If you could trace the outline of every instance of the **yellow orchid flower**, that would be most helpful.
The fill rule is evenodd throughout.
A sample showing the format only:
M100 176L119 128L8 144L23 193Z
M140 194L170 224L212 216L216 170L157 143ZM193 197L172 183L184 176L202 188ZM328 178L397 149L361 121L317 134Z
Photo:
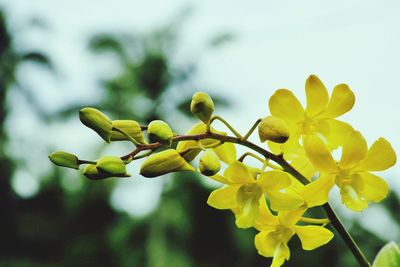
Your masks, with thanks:
M259 175L241 162L235 161L228 166L224 173L224 176L218 175L209 177L226 185L225 186L212 192L209 197L207 203L211 206L218 209L230 209L235 213L237 226L241 228L247 228L253 226L259 214L259 200L263 198L264 194L268 196L271 204L271 208L275 210L288 210L295 209L303 205L304 201L299 195L292 191L286 191L285 189L290 187L292 183L290 175L282 171L275 170L264 172Z
M342 201L349 209L356 211L362 211L367 207L369 201L378 202L385 198L388 192L388 186L385 180L371 173L377 171L382 171L391 167L396 163L396 154L388 141L384 138L380 138L372 144L369 150L365 139L359 131L353 131L344 143L342 147L342 153L340 161L335 161L330 152L322 140L315 136L310 136L305 139L305 150L308 157L313 164L320 173L320 177L316 180L303 188L301 194L305 199L309 207L323 204L327 202L330 189L336 184L340 189Z
M289 127L290 133L290 137L288 141L280 146L279 152L284 154L284 158L293 166L306 177L310 179L316 171L312 166L306 157L304 157L305 153L303 147L298 141L309 135L319 135L327 144L330 149L336 148L343 142L342 137L354 130L349 124L340 121L335 118L340 116L351 110L355 102L355 98L354 94L346 84L340 84L334 87L331 97L330 98L326 88L320 79L315 75L311 75L306 81L305 87L307 104L305 109L291 91L286 89L280 89L275 92L269 100L269 108L272 115L285 121ZM271 145L276 147L278 145Z
M265 257L273 257L271 267L280 267L284 262L290 258L290 251L288 245L288 243L295 233L299 238L304 250L313 250L329 242L333 238L334 234L327 229L321 226L311 225L301 226L295 224L298 222L305 211L305 209L299 209L291 211L280 211L277 216L273 215L268 208L265 201L261 201L260 215L255 223L255 227L259 232L255 237L255 246L259 254Z
M282 119L288 124L295 139L306 135L315 134L322 135L330 145L334 147L338 145L338 140L342 134L349 131L353 128L346 123L334 119L340 116L351 110L355 102L355 98L354 94L346 84L340 84L334 87L331 97L330 98L326 88L320 79L315 75L311 75L306 81L305 87L307 102L305 110L292 92L286 89L279 89L272 95L269 101L269 107L272 115Z

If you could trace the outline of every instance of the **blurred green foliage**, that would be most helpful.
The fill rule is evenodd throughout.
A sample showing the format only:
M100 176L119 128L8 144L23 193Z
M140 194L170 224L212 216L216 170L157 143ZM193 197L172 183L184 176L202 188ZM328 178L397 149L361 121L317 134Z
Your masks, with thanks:
M49 170L48 177L44 177L40 190L35 196L25 199L15 194L11 187L13 172L18 164L4 152L8 141L4 124L7 114L7 93L11 90L17 90L16 70L21 63L28 60L38 65L52 67L50 59L39 51L20 52L15 49L13 42L13 33L9 32L4 14L0 12L0 215L0 266L141 266L145 267L226 266L266 266L271 261L258 255L253 244L254 230L236 229L232 214L227 211L219 211L207 206L206 201L210 190L202 183L197 175L177 174L165 185L158 208L149 215L141 218L133 218L122 212L115 211L108 202L116 180L94 181L83 180L82 189L75 191L64 190L61 181L63 170L56 168ZM98 107L114 117L135 119L144 123L156 119L166 119L165 115L178 110L189 110L189 98L196 89L191 82L197 66L191 63L177 69L172 66L170 58L176 45L178 24L183 22L179 20L150 35L145 36L135 35L126 36L103 33L92 38L88 45L94 53L112 53L117 57L122 71L113 79L100 81L104 96L98 101L85 103L86 106ZM332 242L318 250L310 252L302 251L299 240L294 240L290 243L292 258L285 266L356 266L355 260L337 235ZM352 233L368 257L375 255L385 242L356 223L351 228ZM399 199L392 193L384 205L399 225ZM81 106L72 106L50 116L55 121L76 114ZM172 94L175 89L181 96L168 107L164 106L165 96ZM215 38L211 46L234 39L228 34L222 34L219 39ZM228 106L228 101L218 96L213 96L217 106ZM147 103L147 108L138 110L135 105L137 101Z

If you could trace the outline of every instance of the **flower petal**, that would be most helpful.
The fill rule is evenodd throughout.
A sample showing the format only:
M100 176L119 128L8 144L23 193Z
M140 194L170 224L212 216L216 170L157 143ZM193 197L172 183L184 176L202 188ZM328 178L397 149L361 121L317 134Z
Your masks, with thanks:
M286 243L285 242L281 242L275 249L275 251L271 267L279 267L286 261L284 260L289 260L290 256L290 251Z
M274 191L278 191L282 189L286 188L290 186L292 182L289 174L285 172L277 170L271 170L273 171L269 171L261 173L258 178L257 183L263 188L264 192Z
M282 211L278 213L278 217L280 224L290 227L296 224L306 210L305 208L300 208L298 209L297 209L289 211Z
M365 172L360 174L364 182L364 186L362 191L362 195L368 200L376 202L378 202L385 198L387 195L389 190L388 185L385 180L384 180L380 177L373 174L371 173Z
M379 138L378 140L373 143L369 150L365 159L356 169L360 169L370 171L380 171L388 169L396 163L396 154L391 145L387 140L383 138Z
M254 183L256 182L252 174L248 168L247 169L246 165L241 162L237 161L232 162L224 172L224 177L231 182L237 184L241 184Z
M362 177L358 174L353 174L348 181L342 182L340 185L340 191L342 202L346 207L354 211L361 211L368 207L368 200L363 197L362 192L365 185Z
M228 164L230 164L236 160L236 149L234 144L232 143L227 142L213 149L219 158L224 162Z
M256 221L254 226L257 230L261 231L265 231L273 229L275 229L276 225L279 224L278 218L272 214L270 210L267 205L265 198L264 197L260 199L260 212L259 216Z
M339 84L334 87L327 109L320 115L326 118L335 118L340 116L351 110L354 105L355 101L355 97L354 93L350 90L349 86L345 84Z
M265 257L272 257L274 256L275 248L280 244L278 243L282 242L278 237L278 235L272 230L270 231L263 231L259 233L255 236L255 246L258 251L259 254Z
M227 180L224 176L217 174L216 175L210 176L207 177L210 178L218 182L229 185L234 183L230 182L232 181Z
M306 185L300 190L300 194L303 198L307 204L309 208L322 205L328 202L329 197L329 193L333 186L334 186L335 182L334 176L326 175L328 176L322 176L314 181Z
M209 205L217 209L231 209L236 207L237 206L236 195L238 190L240 186L236 185L232 186L226 186L222 188L212 191L208 198L207 203Z
M317 170L323 173L333 173L338 171L337 165L328 149L320 138L314 135L308 135L304 140L304 147L306 154L308 158Z
M317 114L324 110L328 104L329 98L328 92L326 88L320 79L315 75L310 75L308 79L307 78L305 86L307 101L306 112L308 116L312 116Z
M269 100L269 105L270 111L272 115L282 119L290 123L295 123L303 120L305 116L304 110L302 106L298 100L293 94L290 90L284 89L279 89L273 94Z
M300 239L302 244L302 248L305 250L312 250L317 248L329 242L334 236L332 232L325 228L321 226L307 225L309 226L298 226L296 225L292 227Z
M348 137L346 141L343 145L342 154L341 158L338 164L342 169L349 169L353 167L365 158L367 154L368 147L366 142L364 138L359 131L353 131Z
M310 181L312 177L316 174L317 171L313 165L305 155L302 156L304 157L299 157L290 162L291 165L299 172Z
M354 131L353 127L347 123L334 119L329 119L325 121L328 123L329 127L329 133L324 136L327 138L327 144L329 149L332 150L337 148L343 144L346 140L349 135L350 134Z
M260 198L263 197L263 193L262 188L255 184L251 184L249 185L242 185L237 192L236 197L237 204L240 208L239 212L235 214L236 216L236 225L240 228L248 228L254 226L255 222L259 215L260 211Z
M271 208L272 209L276 211L285 211L292 210L298 208L304 204L304 201L302 197L293 191L286 191L282 192L278 191L268 191L268 196L270 200L270 204Z

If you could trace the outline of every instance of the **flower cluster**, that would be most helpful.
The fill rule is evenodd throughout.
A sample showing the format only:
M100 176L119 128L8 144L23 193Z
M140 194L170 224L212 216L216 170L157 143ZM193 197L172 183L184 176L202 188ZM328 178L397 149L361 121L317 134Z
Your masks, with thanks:
M107 142L116 141L130 141L135 145L135 149L127 155L119 157L113 156L104 156L95 161L82 160L72 154L65 152L55 152L49 156L53 163L60 166L78 169L80 165L86 164L83 173L87 178L96 180L112 177L127 177L126 165L137 159L146 158L140 167L140 174L145 177L157 177L171 172L184 171L199 172L205 176L220 183L221 187L211 192L207 202L211 206L217 209L233 211L238 228L256 228L259 232L255 237L255 246L259 254L266 257L272 257L272 267L280 266L290 258L289 241L295 234L301 240L303 250L313 250L329 242L334 236L332 232L324 227L330 223L330 218L310 218L306 216L308 209L318 206L327 205L330 191L335 185L339 187L342 201L345 206L354 211L361 211L368 207L369 202L380 202L388 193L388 185L383 179L373 173L387 169L396 163L396 155L389 142L381 137L369 147L361 133L348 124L336 118L351 110L355 101L355 96L347 85L341 84L335 86L331 95L317 76L311 75L307 80L305 86L307 103L305 109L289 89L278 89L269 100L270 115L257 121L247 134L242 135L220 116L213 116L214 104L210 96L202 91L197 93L192 97L191 112L201 120L182 135L173 132L169 125L159 120L153 121L147 126L141 126L138 122L131 120L112 120L97 109L85 108L80 111L80 118L83 124L95 131ZM211 126L215 120L221 121L235 136L231 136ZM238 158L235 145L242 145L259 153L259 155L247 152ZM257 129L262 146L251 143L247 139ZM249 156L261 162L257 166L246 164L244 159ZM341 160L335 160L332 153L341 150ZM161 148L168 148L157 152Z

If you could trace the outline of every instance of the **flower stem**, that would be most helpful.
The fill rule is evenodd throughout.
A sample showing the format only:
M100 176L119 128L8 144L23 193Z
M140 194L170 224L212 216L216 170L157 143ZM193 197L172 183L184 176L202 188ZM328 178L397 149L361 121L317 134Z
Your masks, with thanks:
M241 138L242 138L241 134L229 124L226 120L219 116L213 116L211 119L209 124L207 125L211 125L214 120L218 120L224 124L225 126L229 128L229 129L236 137Z

